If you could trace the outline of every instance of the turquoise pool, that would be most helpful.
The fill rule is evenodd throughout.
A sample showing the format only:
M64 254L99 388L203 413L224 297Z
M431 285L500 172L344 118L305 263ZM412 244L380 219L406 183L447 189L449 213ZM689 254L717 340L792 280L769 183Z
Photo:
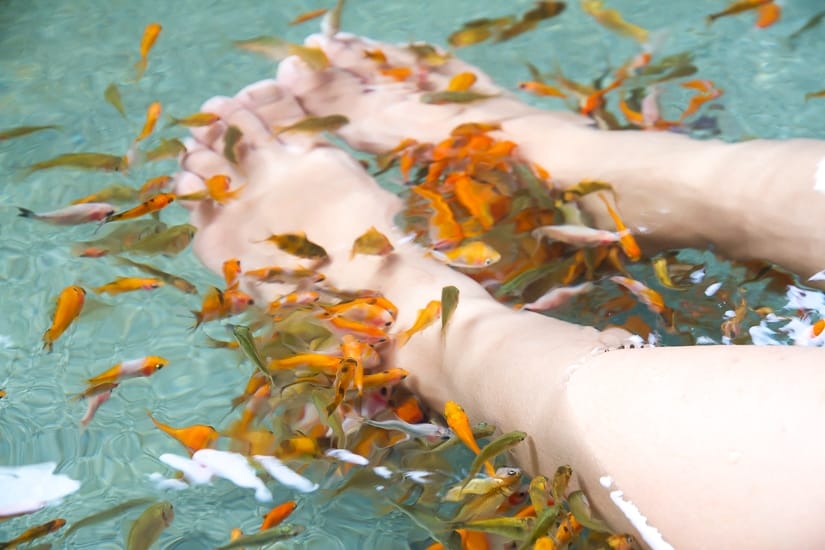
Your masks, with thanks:
M8 393L0 402L0 467L56 461L59 472L81 482L81 488L56 505L0 523L0 541L57 516L72 522L94 512L141 495L174 502L177 517L155 547L182 549L211 548L225 542L232 527L254 531L270 506L256 502L253 493L222 480L181 491L160 492L147 476L156 471L170 478L174 472L157 459L163 453L183 454L180 446L151 425L144 410L175 426L199 422L221 426L227 421L227 402L243 388L252 368L233 352L206 348L202 332L190 332L190 310L198 309L201 299L166 287L147 293L98 298L90 296L83 318L62 337L51 354L40 349L58 291L69 284L97 287L124 273L112 262L73 256L71 244L93 238L94 226L56 227L17 217L17 205L45 212L114 182L137 186L147 178L176 170L173 159L143 167L124 176L72 170L47 170L23 178L25 168L35 162L72 151L124 152L142 125L146 104L157 99L168 113L182 115L196 111L204 100L215 95L232 95L245 84L273 74L272 62L234 49L231 41L270 33L296 42L317 28L316 22L289 28L286 23L298 13L324 5L318 2L240 0L233 2L183 0L35 2L24 0L0 0L0 128L51 123L63 128L1 142L0 233L3 314L0 318L0 387ZM712 79L725 93L714 112L724 139L811 137L825 139L825 99L804 101L804 94L825 88L820 56L825 23L791 41L787 38L822 7L817 0L799 0L786 6L781 22L757 32L749 15L722 19L707 28L703 16L727 5L725 1L672 2L615 0L609 3L637 24L664 33L663 54L693 51L699 77ZM598 28L572 1L565 14L508 43L468 47L459 54L512 89L528 76L525 61L549 70L558 62L569 77L588 82L633 54L636 45ZM363 520L376 514L367 498L348 494L331 500L326 490L304 495L271 484L276 502L296 497L301 505L290 520L310 527L289 548L422 548L426 533L401 515L384 516L374 525ZM467 19L524 12L533 2L468 1L434 2L424 13L415 1L350 0L343 22L344 30L387 41L424 40L441 45ZM82 390L84 380L122 359L157 354L170 359L169 371L132 381L102 408L86 431L77 427L86 406L68 397ZM72 533L71 540L55 543L55 548L120 548L137 511ZM201 288L220 284L219 275L206 271L188 249L175 258L136 258L185 277ZM149 69L138 85L129 84L142 30L151 20L163 23L163 32L150 57ZM101 97L109 82L119 82L128 114L126 121ZM729 266L696 252L684 252L691 261L706 263L721 278L731 276ZM687 93L675 86L665 97L664 111L674 113L686 103ZM186 212L179 208L163 213L167 224L184 223ZM539 100L525 94L523 99L552 108L565 108L561 99ZM455 458L466 468L471 456L468 451ZM780 303L780 293L764 298ZM224 337L216 326L206 332Z

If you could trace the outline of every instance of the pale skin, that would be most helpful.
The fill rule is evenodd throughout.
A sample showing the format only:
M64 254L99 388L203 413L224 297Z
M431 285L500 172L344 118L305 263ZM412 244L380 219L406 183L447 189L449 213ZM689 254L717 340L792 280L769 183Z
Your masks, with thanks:
M223 261L237 256L245 269L296 263L262 240L271 233L302 231L329 251L331 262L323 267L328 283L340 288L380 290L399 307L398 331L411 326L417 311L449 284L460 288L460 303L442 345L437 325L419 334L394 353L395 364L412 372L406 382L437 410L450 398L462 404L472 419L486 419L505 431L519 429L529 432L528 444L519 447L514 459L530 473L552 474L559 464L571 464L594 509L616 529L634 534L644 547L644 538L611 499L609 493L618 489L674 547L817 547L825 541L818 512L825 509L825 446L814 443L825 414L825 376L821 375L821 351L807 348L737 346L625 349L627 333L616 330L603 332L498 304L476 282L426 256L422 248L404 242L392 219L402 206L399 197L381 189L356 161L318 136L284 134L275 138L270 128L286 126L306 115L344 114L352 121L339 132L355 148L376 152L392 148L404 137L437 142L460 122L502 120L503 132L495 134L517 142L527 158L546 167L562 185L593 177L613 182L628 224L652 227L641 243L646 254L660 247L715 245L731 257L771 259L806 276L822 269L811 250L823 248L825 237L811 221L825 213L825 196L813 191L815 166L825 154L825 144L811 141L753 142L732 146L649 132L606 133L589 129L578 116L538 111L508 96L466 106L421 104L413 86L375 79L374 65L362 58L363 39L339 36L334 40L312 36L308 42L322 45L335 67L315 74L294 58L281 63L278 78L250 85L233 98L212 98L201 109L221 114L225 122L196 130L177 183L180 194L202 189L204 179L221 172L230 176L234 185L247 184L239 199L224 206L190 202L192 223L198 227L194 250L209 268L219 272ZM349 255L353 240L372 225L391 238L397 251L388 258ZM222 136L228 123L244 132L236 167L224 159ZM450 74L471 69L479 75L479 91L498 92L487 76L453 59L439 78L446 84ZM291 286L243 284L258 299L272 299ZM599 227L615 230L597 202L587 202ZM392 63L408 53L380 44ZM598 482L605 475L612 479L608 490Z

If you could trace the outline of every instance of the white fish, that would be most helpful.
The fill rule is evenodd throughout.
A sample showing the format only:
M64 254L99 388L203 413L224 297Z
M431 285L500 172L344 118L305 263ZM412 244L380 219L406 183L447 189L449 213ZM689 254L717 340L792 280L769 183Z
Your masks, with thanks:
M595 287L591 282L586 282L575 286L559 287L552 289L533 302L523 305L521 308L533 311L546 311L561 306L575 296L589 292Z
M600 246L612 244L618 242L624 233L597 229L582 225L568 225L549 225L536 228L530 234L539 241L543 238L546 238L576 246L585 247Z
M253 457L263 466L266 471L282 484L305 493L312 492L318 489L319 485L300 475L285 465L275 457L256 455Z
M447 428L433 423L412 424L399 420L376 421L365 419L364 423L371 426L382 428L388 430L397 430L403 432L412 437L429 438L436 438L438 439L450 437L452 431Z
M101 221L107 218L115 212L115 207L107 203L97 203L93 202L73 205L58 210L42 213L36 213L33 211L19 206L19 216L33 219L57 225L74 225Z

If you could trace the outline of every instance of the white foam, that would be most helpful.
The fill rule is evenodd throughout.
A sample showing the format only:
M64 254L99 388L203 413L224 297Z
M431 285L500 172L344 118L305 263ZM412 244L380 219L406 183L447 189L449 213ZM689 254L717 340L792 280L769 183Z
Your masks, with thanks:
M717 283L713 283L707 287L705 291L705 295L709 297L712 296L721 288L722 284L721 282L715 282Z
M374 468L373 469L373 470L376 474L385 479L389 479L392 475L392 471L387 468L388 467L382 466L378 466Z
M302 476L288 467L275 457L269 456L255 455L254 457L266 470L273 477L282 484L305 493L312 492L318 489L319 485Z
M0 467L0 516L8 516L33 512L49 505L59 503L62 498L80 489L80 482L62 474L53 475L57 465L54 461L36 464L13 467Z
M599 478L600 483L605 489L609 489L613 482L612 477L606 475Z
M364 466L369 465L369 461L366 457L351 452L345 449L330 449L325 452L326 456L349 463Z
M825 194L825 157L819 161L815 174L815 181L814 190Z
M655 550L674 550L673 546L665 541L660 532L654 527L647 524L647 518L641 514L637 507L630 501L623 499L623 491L619 490L610 491L610 498L614 503L625 515L637 530L649 547Z

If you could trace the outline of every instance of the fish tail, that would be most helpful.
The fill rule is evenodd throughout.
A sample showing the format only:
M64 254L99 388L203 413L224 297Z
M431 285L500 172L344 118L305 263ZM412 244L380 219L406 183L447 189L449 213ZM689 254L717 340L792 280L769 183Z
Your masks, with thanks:
M402 332L397 335L395 339L396 344L399 348L405 345L409 339L411 335L407 332Z
M19 211L18 216L26 218L36 218L37 214L33 211L22 207L17 207Z
M43 347L48 353L52 352L53 346L53 340L51 337L51 328L44 333L43 338L44 342Z
M147 67L147 59L144 57L134 65L135 71L136 71L135 82L138 82L142 77Z
M204 319L204 315L203 313L199 311L191 310L191 313L194 315L195 319L195 323L191 328L190 326L190 331L194 331L195 330L203 323Z

